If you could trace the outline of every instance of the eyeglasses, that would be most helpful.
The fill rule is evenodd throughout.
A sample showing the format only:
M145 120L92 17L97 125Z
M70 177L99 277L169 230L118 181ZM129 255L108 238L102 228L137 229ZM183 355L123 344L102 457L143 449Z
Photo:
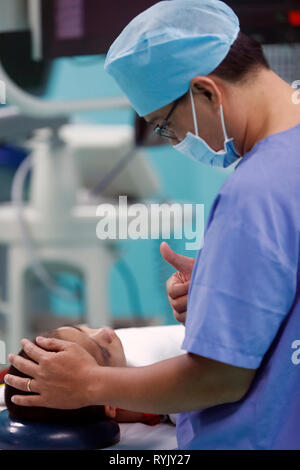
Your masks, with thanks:
M168 131L167 126L168 121L175 110L180 100L180 98L178 98L174 103L166 118L164 120L161 126L159 125L158 125L154 128L153 132L155 135L159 135L161 137L173 140L177 140L177 138L173 132Z

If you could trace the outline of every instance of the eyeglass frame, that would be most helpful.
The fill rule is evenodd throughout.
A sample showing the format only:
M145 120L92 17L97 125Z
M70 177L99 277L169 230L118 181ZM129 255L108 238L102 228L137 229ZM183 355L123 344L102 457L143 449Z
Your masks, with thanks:
M175 110L178 104L182 97L176 99L172 107L167 116L163 121L161 125L157 125L154 129L153 132L155 135L159 135L160 137L167 138L172 140L176 140L176 137L172 137L169 135L163 134L164 131L167 131L167 129L166 129L168 121Z

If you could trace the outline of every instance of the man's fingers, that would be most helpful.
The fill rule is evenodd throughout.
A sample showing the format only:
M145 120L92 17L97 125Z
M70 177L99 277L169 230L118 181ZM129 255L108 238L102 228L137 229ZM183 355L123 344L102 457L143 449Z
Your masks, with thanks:
M58 339L54 338L50 338L40 337L40 336L36 338L36 341L41 347L42 348L52 352L56 352L63 351L67 349L73 344L72 342Z
M28 387L27 389L28 383L29 379L30 381L30 391L34 393L38 393L37 384L36 380L31 380L28 378L19 377L14 375L8 374L4 377L5 384L9 385L19 390L29 392Z
M185 284L186 282L190 282L190 279L187 278L186 275L182 275L181 273L177 271L178 272L173 273L168 279L166 283L166 287L168 294L169 292L169 291L172 287L173 286L177 284Z
M180 314L181 313L186 312L187 308L188 295L177 298L176 300L169 298L168 296L170 304L173 309L174 310L178 313Z
M168 295L173 299L177 299L179 297L186 295L188 292L190 284L190 280L186 282L181 284L171 284L168 291Z
M31 359L37 363L39 363L41 359L45 354L45 351L27 339L23 339L21 342L24 351Z
M171 265L177 270L183 273L190 275L192 271L195 260L192 258L181 255L173 251L166 242L162 242L160 246L160 251L163 258Z
M47 407L47 406L44 399L39 395L14 395L12 398L13 403L17 405L23 406L38 407Z
M181 314L176 313L178 312L173 311L173 313L175 320L184 325L185 325L186 319L186 312L185 312Z
M38 365L36 364L32 361L24 358L19 355L11 354L8 357L8 359L14 367L25 375L28 376L32 377L36 377L38 372Z

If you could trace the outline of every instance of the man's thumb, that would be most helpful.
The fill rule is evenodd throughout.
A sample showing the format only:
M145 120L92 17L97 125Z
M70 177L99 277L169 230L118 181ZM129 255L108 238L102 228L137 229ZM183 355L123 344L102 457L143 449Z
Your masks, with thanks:
M182 273L191 274L193 267L195 261L194 258L184 256L177 253L172 250L166 242L162 242L160 246L160 251L163 258L171 265L177 270Z

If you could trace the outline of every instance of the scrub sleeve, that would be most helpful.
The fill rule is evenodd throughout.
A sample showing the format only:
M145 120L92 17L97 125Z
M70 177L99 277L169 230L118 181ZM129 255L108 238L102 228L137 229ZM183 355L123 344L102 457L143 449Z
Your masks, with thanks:
M254 369L258 368L264 355L271 344L282 321L289 310L295 295L296 281L295 268L285 254L277 237L279 220L274 213L267 205L268 198L263 195L249 193L245 187L244 194L236 194L235 204L225 198L217 198L211 212L202 250L198 254L194 267L188 299L186 326L186 332L182 348L190 352L225 363L240 367Z

